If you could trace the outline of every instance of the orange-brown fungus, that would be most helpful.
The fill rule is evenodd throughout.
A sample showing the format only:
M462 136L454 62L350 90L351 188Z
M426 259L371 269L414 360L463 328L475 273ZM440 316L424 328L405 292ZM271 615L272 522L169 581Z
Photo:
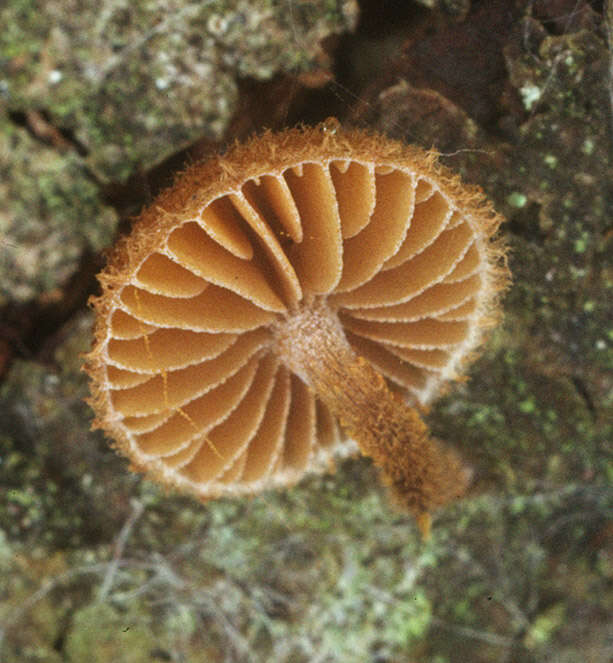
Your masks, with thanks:
M345 132L329 123L313 128L267 133L187 171L140 216L131 234L118 242L100 278L104 293L92 301L96 313L95 344L85 363L91 382L96 424L114 438L120 451L156 480L204 498L243 494L295 483L307 472L326 470L334 457L345 457L359 449L375 461L396 499L417 516L424 530L431 510L464 492L469 478L456 454L434 439L412 406L428 403L450 378L456 378L496 317L498 294L508 282L501 245L492 239L501 220L477 188L468 187L436 163L435 155L361 130Z

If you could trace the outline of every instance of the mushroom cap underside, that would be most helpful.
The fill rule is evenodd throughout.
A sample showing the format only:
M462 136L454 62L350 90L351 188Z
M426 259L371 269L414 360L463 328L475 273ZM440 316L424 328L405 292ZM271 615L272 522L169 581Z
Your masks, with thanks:
M92 300L96 315L94 348L86 358L97 425L105 430L137 469L147 472L156 480L203 497L257 492L263 488L293 484L307 472L326 470L334 458L353 454L358 448L343 436L329 409L275 352L275 325L322 302L339 319L351 348L375 367L392 388L414 403L428 404L449 379L457 378L496 318L499 295L507 280L500 240L493 239L501 220L477 188L466 186L437 163L435 155L367 132L342 130L328 126L267 133L187 171L140 216L130 234L118 241L100 278L102 295Z

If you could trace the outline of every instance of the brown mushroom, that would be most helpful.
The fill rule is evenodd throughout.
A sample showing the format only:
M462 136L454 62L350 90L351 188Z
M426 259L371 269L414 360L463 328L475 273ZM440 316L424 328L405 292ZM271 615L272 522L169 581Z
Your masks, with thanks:
M436 162L436 155L364 131L345 131L328 122L317 127L264 134L208 162L191 167L139 217L130 235L118 241L101 276L102 295L92 300L96 315L94 348L86 359L97 426L105 430L137 468L162 483L204 498L242 494L295 483L307 472L325 470L333 459L360 451L373 458L397 499L427 528L429 511L463 493L469 478L456 453L430 437L414 407L428 404L450 378L457 378L497 316L498 295L507 282L503 245L492 239L501 221L478 188L466 186Z

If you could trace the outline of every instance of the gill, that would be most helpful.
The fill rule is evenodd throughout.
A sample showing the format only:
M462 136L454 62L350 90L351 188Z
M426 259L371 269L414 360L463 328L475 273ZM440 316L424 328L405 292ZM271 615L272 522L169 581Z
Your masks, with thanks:
M192 426L197 433L201 432L193 418L181 407L177 405L173 406L170 405L168 391L168 374L166 368L160 368L160 374L162 379L163 399L166 410L180 415ZM155 366L148 333L149 333L145 328L143 321L144 313L143 307L138 288L134 286L134 292L138 314L138 322L144 343L147 356L152 366ZM216 447L209 437L205 435L204 440L211 450L219 459L224 460L223 456Z

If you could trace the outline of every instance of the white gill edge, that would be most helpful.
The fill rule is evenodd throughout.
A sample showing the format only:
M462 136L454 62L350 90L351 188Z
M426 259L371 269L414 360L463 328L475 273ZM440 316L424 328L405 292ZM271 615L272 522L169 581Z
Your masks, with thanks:
M485 311L487 298L483 294L488 291L491 283L486 272L483 285L479 292L476 310L469 320L469 333L463 343L456 346L446 367L440 371L440 375L431 375L426 381L426 385L420 390L411 390L421 404L428 404L436 394L440 385L454 376L463 357L478 345L483 335L483 331L475 322ZM282 486L293 483L306 473L324 471L333 457L343 458L355 454L358 448L355 441L341 438L341 442L337 443L332 449L318 449L306 472L291 472L287 470L249 484L234 489L235 494L250 493L267 487ZM200 493L199 485L184 478L168 467L159 458L147 456L140 451L134 439L134 434L120 424L124 417L111 406L109 410L114 414L108 418L122 429L129 442L131 451L138 462L147 465L156 465L166 479ZM100 347L100 352L105 361L106 393L110 405L109 384L106 366L113 364L108 355L108 343L111 338L111 317L117 308L132 315L122 304L120 298L124 288L129 285L139 287L136 275L148 256L146 256L135 266L131 280L115 292L113 298L115 306L109 309L106 321L106 336ZM423 180L432 187L429 195L420 202L424 202L441 189L430 178L422 176L416 179L413 172L406 168L395 166L374 166L375 173L384 174L387 168L401 170L409 175L416 186L419 180ZM304 161L325 167L328 178L332 162L349 161L331 158L324 162L316 161ZM477 246L482 260L487 249L479 233L475 232ZM177 262L174 256L164 244L156 251ZM216 197L221 197L232 194L242 195L241 187L237 187L221 193ZM456 208L452 202L441 232L445 230ZM286 167L266 174L282 179ZM198 211L198 216L186 220L182 223L197 222L207 205ZM351 159L370 170L373 162ZM471 216L464 217L474 232L476 226ZM219 489L225 493L229 493L227 484L219 483ZM289 166L298 174L302 176L302 165L298 163L298 168Z
M457 345L451 352L451 358L439 375L432 375L426 380L426 384L419 392L417 396L421 404L426 405L435 397L441 384L453 379L457 376L463 358L480 345L484 334L483 328L477 323L487 312L488 305L491 298L492 278L488 270L484 270L481 276L483 280L477 295L477 305L473 314L468 320L469 332L463 342ZM468 215L464 217L474 233L474 240L468 247L476 245L480 258L480 264L484 263L487 256L488 247L487 242L472 216Z

